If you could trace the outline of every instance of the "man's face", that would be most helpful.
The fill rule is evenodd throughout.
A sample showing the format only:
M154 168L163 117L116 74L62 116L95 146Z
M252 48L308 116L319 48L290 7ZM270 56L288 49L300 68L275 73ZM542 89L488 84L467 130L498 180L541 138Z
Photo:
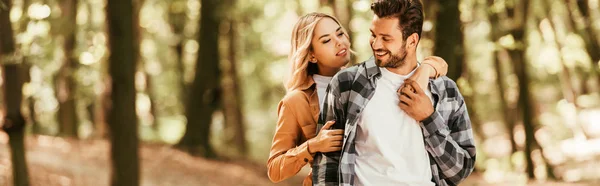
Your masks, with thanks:
M399 26L399 22L398 18L379 18L376 14L372 20L372 24L370 30L371 31L370 44L374 55L376 59L376 64L380 67L385 67L396 68L402 66L407 55L406 42L403 40L402 31Z

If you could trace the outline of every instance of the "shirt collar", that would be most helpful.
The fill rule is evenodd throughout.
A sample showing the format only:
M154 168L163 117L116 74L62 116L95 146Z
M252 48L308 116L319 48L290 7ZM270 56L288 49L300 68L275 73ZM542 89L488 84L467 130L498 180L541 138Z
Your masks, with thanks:
M303 91L308 89L312 87L315 83L312 77L312 75L309 75L306 82L298 87L298 89Z

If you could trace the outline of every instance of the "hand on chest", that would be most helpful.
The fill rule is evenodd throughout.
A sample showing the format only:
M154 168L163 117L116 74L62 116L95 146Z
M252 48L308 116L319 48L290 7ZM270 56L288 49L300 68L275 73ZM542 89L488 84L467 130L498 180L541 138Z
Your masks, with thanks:
M363 111L362 121L374 125L381 125L383 126L390 125L411 124L416 125L417 121L412 118L408 115L398 106L399 98L395 90L399 87L399 85L395 86L391 84L387 83L379 83L376 89L372 98L368 102Z

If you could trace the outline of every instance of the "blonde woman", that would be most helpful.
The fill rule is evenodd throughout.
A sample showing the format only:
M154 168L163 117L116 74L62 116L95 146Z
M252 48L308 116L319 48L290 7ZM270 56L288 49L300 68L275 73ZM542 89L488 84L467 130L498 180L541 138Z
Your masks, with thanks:
M269 179L274 182L279 182L295 175L307 164L311 163L316 152L335 152L341 150L343 129L328 130L334 123L328 121L320 132L316 131L318 118L323 102L326 89L332 77L350 61L350 43L348 33L341 25L337 19L332 16L321 13L310 13L300 18L293 28L291 44L291 52L289 56L291 76L285 85L287 93L278 106L278 120L267 165ZM437 77L446 73L447 69L445 61L438 57L428 57L423 62L423 66L417 69L415 73L410 79L416 80L423 87L427 87L429 77ZM303 185L313 185L310 175L304 179Z

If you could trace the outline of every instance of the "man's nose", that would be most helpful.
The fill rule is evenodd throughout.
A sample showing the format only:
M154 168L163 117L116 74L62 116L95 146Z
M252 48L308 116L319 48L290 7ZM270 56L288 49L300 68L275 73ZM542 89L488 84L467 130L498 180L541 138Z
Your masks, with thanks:
M372 49L376 50L377 49L381 49L382 47L382 43L381 45L380 39L376 38L375 37L371 43L371 45Z

